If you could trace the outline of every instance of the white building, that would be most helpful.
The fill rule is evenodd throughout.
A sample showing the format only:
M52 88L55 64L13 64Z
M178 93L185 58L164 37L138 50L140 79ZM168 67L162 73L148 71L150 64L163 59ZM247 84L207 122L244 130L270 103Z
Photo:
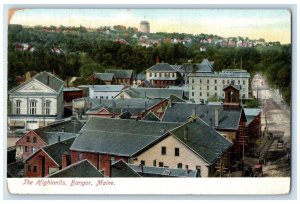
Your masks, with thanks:
M60 79L53 75L45 71L38 74L29 80L23 83L9 91L9 98L11 107L11 111L8 117L8 127L12 130L20 129L23 130L29 130L38 128L42 127L63 117L64 110L63 103L63 92L64 82Z
M125 86L123 85L92 85L90 86L89 87L89 97L92 99L96 98L101 99L112 99L117 95L123 90Z
M250 74L246 70L232 69L224 70L221 72L213 72L212 68L210 72L203 72L191 73L188 75L189 87L189 99L191 102L198 103L208 101L208 99L212 97L216 97L220 99L224 99L224 95L223 88L230 84L235 85L239 85L241 89L240 90L240 99L247 99L249 96L248 91L249 93L249 82Z
M140 24L140 32L145 33L150 33L150 23L147 21L141 21Z

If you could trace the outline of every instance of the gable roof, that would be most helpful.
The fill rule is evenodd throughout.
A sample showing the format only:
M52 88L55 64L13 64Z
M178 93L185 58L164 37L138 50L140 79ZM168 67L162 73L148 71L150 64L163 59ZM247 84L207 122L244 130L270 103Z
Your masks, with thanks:
M212 128L201 119L197 118L196 121L187 123L182 126L171 131L172 136L173 135L184 144L194 151L197 154L205 160L211 166L218 158L218 154L222 154L229 149L233 144ZM187 139L184 138L184 133L185 129L187 132Z
M177 72L177 70L171 65L167 63L158 63L154 65L146 70L146 72Z
M129 88L122 91L125 93L130 97L133 98L144 98L163 99L168 98L172 95L174 95L179 98L182 99L184 95L184 91L182 90L171 89L157 88Z
M172 107L168 106L163 116L162 121L167 122L186 122L188 118L192 115L193 109L197 110L196 111L196 115L209 125L211 123L210 119L212 119L212 124L214 128L221 129L226 129L237 130L243 110L242 108L236 109L228 109L221 105L205 105L201 104L183 103L172 103ZM219 123L217 127L215 127L215 109L218 109L219 113Z
M248 125L261 113L261 109L255 108L244 108L245 115L247 119L247 125Z
M103 108L104 108L111 113L113 113L113 112L118 114L127 111L131 112L132 114L136 114L144 111L157 104L161 102L161 100L159 99L150 99L135 98L131 99L92 99L92 108L85 113L88 114L97 114Z
M223 90L228 89L226 88L232 87L237 90L241 90L241 85L237 85L229 84L230 85L225 85L223 86Z
M55 143L44 147L41 149L43 150L58 164L60 165L61 163L61 158L63 154L69 154L70 152L70 148L74 141L76 137L75 137Z
M70 138L72 135L76 134L80 131L84 124L78 120L76 119L65 119L65 120L52 123L47 126L36 129L34 131L45 143L50 144L54 143L58 141L58 137L60 136L61 140ZM68 134L68 133L72 133L73 134Z
M52 178L71 177L104 177L102 173L92 164L87 160L86 159L73 164L65 168L47 176L48 177Z
M64 86L64 82L62 80L48 72L44 71L42 72L41 72L29 80L25 82L10 90L9 93L13 92L18 89L29 83L34 80L37 80L45 85L49 87L58 93L61 91ZM49 85L48 82L48 76L49 78Z
M81 133L75 140L71 148L72 150L92 152L97 152L105 154L123 156L130 157L142 150L161 137L166 134L171 130L181 125L182 124L176 123L170 123L143 121L139 121L119 119L101 118L91 117L87 122L83 128L82 127Z
M127 163L122 160L118 160L118 161L113 164L112 163L111 170L111 177L142 177L137 173L133 170L133 169L129 167Z
M114 73L95 73L95 77L101 80L106 81L112 81L114 77Z
M113 73L115 78L129 78L133 77L133 70L122 70L112 69L108 69L110 70L105 70L105 73Z
M184 169L175 169L163 167L157 167L143 166L143 172L140 166L136 165L128 164L128 166L143 177L196 177L197 175L197 171L193 170L189 170L187 171Z
M140 120L151 121L160 121L160 120L154 113L150 111L151 112L149 112Z

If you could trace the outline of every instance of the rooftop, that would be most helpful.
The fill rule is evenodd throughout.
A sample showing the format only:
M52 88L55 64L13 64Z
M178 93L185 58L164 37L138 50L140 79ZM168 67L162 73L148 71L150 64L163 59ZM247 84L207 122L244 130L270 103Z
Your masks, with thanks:
M177 70L171 65L167 63L158 63L154 65L146 70L146 72L177 72Z
M112 81L114 76L114 73L96 73L95 76L99 79L105 81Z
M89 88L96 92L119 92L126 86L122 85L92 85L90 86L89 87Z
M177 123L173 123L142 121L137 121L121 119L115 119L101 118L91 117L87 122L83 128L82 127L81 133L76 139L71 148L73 150L79 150L83 151L104 153L106 154L124 156L130 157L137 153L161 137L169 131L181 125L182 124Z
M133 75L133 70L123 70L109 69L110 70L105 70L105 73L113 73L115 78L131 78Z
M184 95L184 91L182 90L171 89L159 88L129 88L122 91L132 98L147 98L160 99L158 98L163 99L168 98L172 95L173 95L181 99L182 99Z
M102 173L92 164L87 160L86 159L73 164L46 177L55 178L59 178L72 177L76 178L98 177L104 177Z

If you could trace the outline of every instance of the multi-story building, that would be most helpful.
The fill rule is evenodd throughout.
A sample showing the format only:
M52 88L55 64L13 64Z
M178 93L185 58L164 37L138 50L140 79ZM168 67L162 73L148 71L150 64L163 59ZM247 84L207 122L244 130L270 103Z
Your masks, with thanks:
M200 103L208 100L212 97L216 97L219 99L224 99L225 95L223 90L226 86L231 85L238 85L240 88L240 99L247 99L249 96L248 91L249 93L249 82L250 74L245 70L234 69L230 69L224 70L220 72L214 72L213 72L212 68L210 72L203 72L191 73L188 75L189 87L189 100L194 103Z
M63 92L64 82L60 79L53 75L45 71L38 74L29 80L23 83L9 91L9 95L11 111L8 117L8 125L11 130L19 129L26 130L35 129L46 125L57 120L62 118L64 113L63 100Z
M181 81L181 76L179 72L177 71L176 66L171 65L167 63L158 63L146 70L146 80L150 82L154 87L158 88L162 88L166 87L170 85L176 85L180 83Z
M141 21L140 24L140 32L146 33L150 33L150 23L147 21Z

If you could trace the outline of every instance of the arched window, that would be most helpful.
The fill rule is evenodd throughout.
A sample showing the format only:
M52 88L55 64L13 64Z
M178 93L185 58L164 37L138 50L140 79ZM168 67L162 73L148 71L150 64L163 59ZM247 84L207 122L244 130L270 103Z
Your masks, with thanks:
M21 111L21 100L17 100L16 103L16 114L20 114L21 113L20 109Z
M50 115L50 105L51 101L50 100L46 100L44 105L45 109L45 113L46 115Z
M35 115L36 113L37 101L35 100L30 100L29 108L29 112L31 115Z
M182 163L178 163L178 169L182 169Z

